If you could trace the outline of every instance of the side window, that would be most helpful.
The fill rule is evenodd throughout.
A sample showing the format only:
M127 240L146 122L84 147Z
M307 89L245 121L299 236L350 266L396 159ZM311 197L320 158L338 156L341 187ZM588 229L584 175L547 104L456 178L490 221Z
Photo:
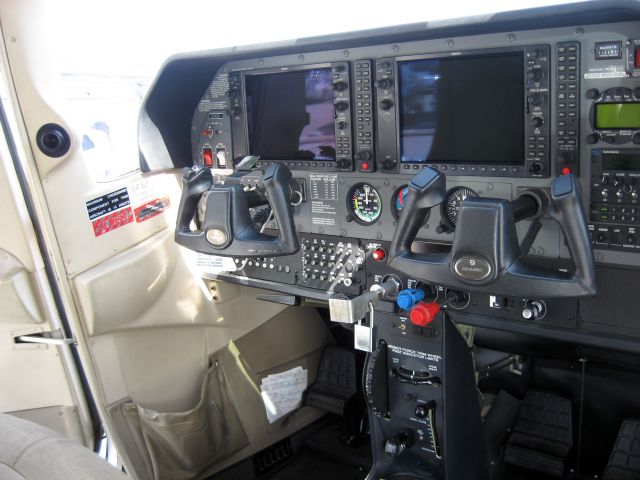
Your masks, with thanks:
M65 102L74 124L76 130L81 137L79 141L85 157L97 182L107 182L129 174L138 170L137 135L137 117L139 108L152 77L140 77L120 75L78 74L63 71L61 85Z

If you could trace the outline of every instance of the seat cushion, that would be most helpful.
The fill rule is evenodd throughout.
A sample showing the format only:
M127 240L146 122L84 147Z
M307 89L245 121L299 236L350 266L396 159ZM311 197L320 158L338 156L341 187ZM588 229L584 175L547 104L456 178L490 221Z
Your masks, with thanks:
M57 433L34 423L7 414L0 414L0 478L5 478L20 480L24 479L33 480L69 480L74 479L97 480L124 480L129 478L87 448L62 437Z

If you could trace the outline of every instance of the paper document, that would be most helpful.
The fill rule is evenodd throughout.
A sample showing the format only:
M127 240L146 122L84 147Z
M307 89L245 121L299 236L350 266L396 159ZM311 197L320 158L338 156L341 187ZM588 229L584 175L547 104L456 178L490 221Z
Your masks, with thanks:
M308 379L307 370L299 366L283 372L270 375L262 379L261 386L261 393L268 419L271 424L283 416L301 406L302 394L307 387L307 383Z

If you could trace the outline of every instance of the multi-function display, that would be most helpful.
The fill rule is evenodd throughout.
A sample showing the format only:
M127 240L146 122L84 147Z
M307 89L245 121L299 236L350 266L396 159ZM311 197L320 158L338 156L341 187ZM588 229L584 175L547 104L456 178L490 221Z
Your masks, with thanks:
M247 121L250 153L266 160L310 160L333 161L336 157L336 140L334 128L334 111L331 67L316 69L246 76Z
M399 62L400 144L402 162L490 164L524 164L524 127L525 103L523 99L524 83L523 52L509 52L492 55L428 58Z

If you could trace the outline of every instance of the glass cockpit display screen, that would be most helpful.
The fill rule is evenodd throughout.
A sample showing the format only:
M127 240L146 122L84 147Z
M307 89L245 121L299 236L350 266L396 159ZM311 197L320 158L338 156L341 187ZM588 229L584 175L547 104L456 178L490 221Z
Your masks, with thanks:
M524 68L522 51L491 55L435 58L404 61L399 64L400 142L401 162L507 164L524 164Z
M267 160L305 160L334 161L336 156L332 78L331 67L307 70L246 76L247 119L250 149L250 153Z

